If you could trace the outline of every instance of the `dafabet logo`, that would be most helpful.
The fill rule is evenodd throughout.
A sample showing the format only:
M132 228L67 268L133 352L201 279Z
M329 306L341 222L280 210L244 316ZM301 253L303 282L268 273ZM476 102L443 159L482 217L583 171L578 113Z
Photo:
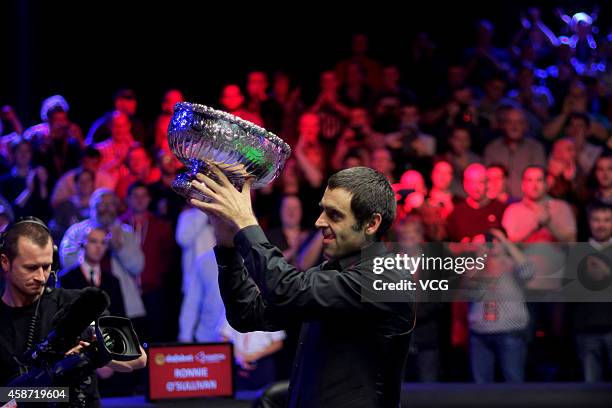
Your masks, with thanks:
M160 353L159 353L154 356L154 360L156 364L161 366L165 364L165 358L164 354Z

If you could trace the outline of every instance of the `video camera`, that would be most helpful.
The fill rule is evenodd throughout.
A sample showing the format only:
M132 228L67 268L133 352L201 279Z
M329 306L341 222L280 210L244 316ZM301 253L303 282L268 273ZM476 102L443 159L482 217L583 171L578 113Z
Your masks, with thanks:
M73 379L89 375L97 368L103 367L112 360L129 361L139 358L141 354L138 338L129 319L115 316L102 316L110 302L107 294L96 288L87 288L67 306L58 312L54 318L53 329L45 339L24 353L18 360L21 367L21 375L12 380L7 386L22 387L26 386L35 387L56 386L65 385ZM88 341L89 345L83 348L77 353L66 355L67 352L79 344L79 340ZM91 327L91 322L95 322L95 326Z

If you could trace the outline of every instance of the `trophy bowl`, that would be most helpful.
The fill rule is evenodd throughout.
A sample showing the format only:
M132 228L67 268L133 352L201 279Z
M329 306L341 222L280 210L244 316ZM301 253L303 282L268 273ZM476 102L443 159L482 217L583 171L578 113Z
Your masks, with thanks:
M246 179L255 178L252 188L260 188L268 184L278 176L291 152L289 145L276 135L250 122L228 113L197 104L182 102L175 105L174 113L168 128L168 140L170 149L187 168L187 172L178 175L172 184L173 190L187 199L194 198L207 202L211 199L191 185L197 173L202 173L216 180L211 166L216 166L221 169L235 187L240 191Z

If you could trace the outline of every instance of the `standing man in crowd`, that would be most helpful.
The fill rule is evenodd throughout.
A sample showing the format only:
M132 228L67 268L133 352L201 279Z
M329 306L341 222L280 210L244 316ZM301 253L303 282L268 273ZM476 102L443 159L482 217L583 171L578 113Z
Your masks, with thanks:
M540 142L532 138L527 137L528 126L524 111L519 108L512 107L507 110L502 121L501 126L504 135L492 141L486 146L484 154L484 161L486 165L497 163L503 164L506 168L508 173L508 191L512 197L522 197L521 184L521 177L524 170L529 166L535 165L544 166L546 162L546 157L544 149Z
M374 258L387 256L387 248L379 241L395 219L396 205L393 190L384 175L370 168L356 167L338 172L331 177L320 204L322 212L315 225L323 235L323 251L328 261L305 272L301 272L286 262L279 250L269 243L252 211L250 195L252 179L247 181L241 192L236 190L220 170L214 169L218 183L199 173L194 184L196 188L213 199L209 204L195 199L191 203L209 214L213 221L218 244L215 253L219 267L219 284L229 323L240 332L261 330L275 331L296 320L303 322L300 339L289 389L289 407L347 406L356 407L395 407L399 406L402 374L414 321L414 306L409 296L402 302L387 302L378 297L364 297L376 279L397 283L404 278L400 270L392 268L379 275L373 274Z
M78 265L83 256L82 246L88 231L92 228L103 228L109 235L110 250L108 254L112 273L119 281L124 302L126 316L131 319L141 318L147 315L138 285L138 280L144 268L144 256L134 230L128 225L121 223L118 217L119 201L116 195L111 190L101 188L95 191L90 199L90 218L71 226L66 232L61 242L59 251L63 269L68 270ZM135 321L137 327L143 322Z

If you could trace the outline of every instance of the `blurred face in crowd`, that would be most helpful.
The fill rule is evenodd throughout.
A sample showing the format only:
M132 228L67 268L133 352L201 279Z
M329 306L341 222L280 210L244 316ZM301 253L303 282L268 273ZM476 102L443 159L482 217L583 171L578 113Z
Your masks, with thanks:
M530 88L533 84L534 83L533 72L531 69L525 67L520 70L518 75L517 80L519 87L523 89Z
M595 176L599 187L603 189L612 188L612 158L604 157L597 160L595 168Z
M268 85L268 81L267 76L264 72L256 71L248 74L247 83L246 87L247 93L250 98L259 99L265 96Z
M163 98L162 103L162 111L164 114L171 115L173 114L174 106L178 103L184 101L184 97L181 91L176 89L173 89L166 92Z
M490 167L486 169L487 181L487 196L491 199L495 199L506 192L506 177L503 170L499 167Z
M355 108L350 111L349 122L349 126L355 128L369 128L369 118L368 113L365 109L361 108Z
M573 116L570 120L566 128L566 133L568 137L574 138L577 142L581 142L585 140L587 136L589 128L588 124L582 119Z
M515 109L511 109L506 112L503 119L502 125L502 129L507 139L513 142L518 142L522 140L527 129L527 125L525 117L522 111Z
M397 240L404 249L412 249L424 242L424 234L422 222L416 217L407 216L407 217L396 224L395 229Z
M282 98L289 94L290 86L290 82L288 76L282 73L278 73L274 76L273 85L272 83L273 92L277 97Z
M151 200L151 198L147 188L143 187L139 187L132 189L128 197L128 206L134 213L139 214L146 212L149 207Z
M92 229L89 233L86 238L85 247L85 259L88 263L93 264L99 264L102 260L105 254L108 249L109 243L107 233L102 229Z
M316 228L320 229L323 235L323 253L327 259L336 259L357 251L366 244L367 240L365 232L365 226L360 228L354 215L351 208L351 202L352 194L346 190L342 188L331 189L327 188L320 203L322 212L315 224Z
M99 224L105 227L111 226L115 221L117 217L118 213L118 200L115 194L107 193L102 195L97 203L95 208L96 214L96 219Z
M305 113L300 117L299 124L299 132L300 138L302 138L308 143L315 143L318 141L318 137L320 128L320 123L319 116L313 113Z
M480 164L472 164L465 169L464 174L463 186L466 193L470 198L476 202L480 202L487 198L486 193L487 193L487 189L486 168Z
M486 96L489 101L496 102L502 99L504 95L505 89L505 82L500 79L492 79L486 82L484 89Z
M384 148L380 148L375 150L372 154L371 163L371 167L376 170L387 176L391 174L395 166L391 154L388 150Z
M365 80L365 75L360 65L356 63L348 64L346 72L346 83L350 86L362 86Z
M101 163L101 157L92 157L84 156L82 162L82 167L87 170L94 172L94 173L98 171Z
M87 171L81 172L76 180L75 186L77 193L80 197L88 197L92 194L95 189L95 182L93 174Z
M132 140L131 131L131 124L128 116L122 112L116 110L113 114L111 125L111 136L113 141L120 144L124 143L128 143Z
M547 187L544 170L540 168L529 168L523 173L522 184L522 188L523 196L528 199L532 201L538 201L545 196L547 191Z
M302 206L300 201L298 197L293 195L283 197L280 210L280 214L281 222L284 228L294 228L299 227L301 222L302 216Z
M362 34L357 34L353 36L352 41L352 48L353 54L357 56L361 56L366 54L368 49L368 38L366 35Z
M422 175L418 171L412 170L408 170L401 176L400 183L404 189L412 189L424 196L427 194L427 189Z
M231 112L236 110L240 108L244 102L244 98L239 87L232 84L233 85L228 85L223 88L221 99L220 101L222 106L227 110Z
M467 76L466 70L463 66L459 65L452 65L447 70L447 80L450 87L453 88L459 87L465 83Z
M598 242L607 242L612 236L612 209L596 209L591 212L589 218L589 225L591 233L591 237Z
M455 128L452 133L449 139L449 143L454 153L458 155L461 155L469 151L471 144L471 136L468 130L463 128Z
M14 161L16 167L26 167L30 166L32 158L32 151L31 147L29 143L21 143L14 149Z
M127 166L131 173L135 175L142 176L147 176L151 168L152 162L145 149L140 147L139 148L135 148L130 151L127 157Z
M50 131L54 133L53 131L58 130L63 130L69 127L70 123L67 112L58 110L49 115L48 120Z
M576 150L575 143L569 139L565 138L557 140L554 144L552 150L551 157L555 159L563 162L569 165L576 162Z
M165 175L172 175L176 174L176 172L182 165L175 155L171 153L167 152L163 152L158 158L158 164L162 174Z
M0 260L2 268L5 272L6 284L5 292L10 290L14 295L31 301L37 299L42 293L46 282L50 275L53 258L53 244L51 239L48 240L47 244L41 247L27 237L21 236L17 242L17 254L11 262L5 254L0 255Z
M359 157L355 155L349 155L347 156L346 156L343 163L343 167L344 169L349 168L363 166L363 162L360 157Z
M472 103L473 99L473 95L471 89L468 87L462 87L458 89L456 89L453 93L453 99L458 103L464 105L469 105Z
M434 166L432 170L431 179L434 188L440 190L445 191L449 189L453 178L453 168L448 162L444 161L438 161Z
M399 69L395 66L388 66L383 69L382 81L382 85L384 89L391 90L395 90L399 83L400 78L400 74Z
M401 117L400 115L401 127L412 127L417 128L419 123L419 119L420 119L418 107L415 105L410 105L401 107L400 111Z
M129 117L131 117L135 115L137 108L137 102L135 98L119 97L115 99L115 109L118 111L123 113Z
M322 93L336 93L338 86L338 82L336 74L334 71L326 71L321 74L320 81L320 85Z
M587 91L585 85L581 82L576 80L571 83L566 97L571 103L571 107L573 111L578 112L586 112L588 104L588 98Z

